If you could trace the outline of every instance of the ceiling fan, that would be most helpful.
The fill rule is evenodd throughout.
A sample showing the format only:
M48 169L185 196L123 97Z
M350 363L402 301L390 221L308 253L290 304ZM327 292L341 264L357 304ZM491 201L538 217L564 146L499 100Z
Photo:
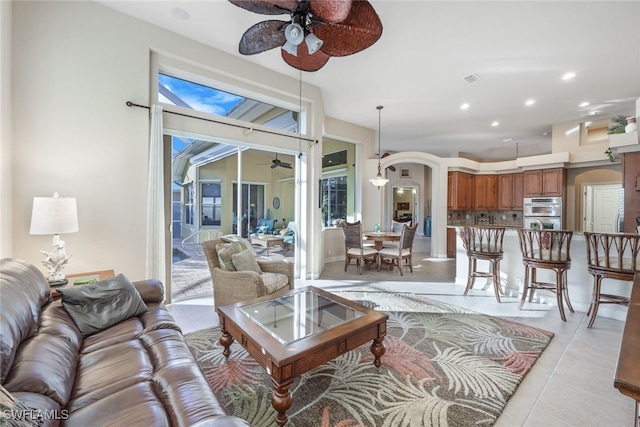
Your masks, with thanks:
M392 165L391 165L386 168L394 172L396 171L396 167ZM382 154L381 158L384 158L390 155L390 153L386 152L383 154Z
M249 28L243 35L239 44L239 52L244 55L256 54L281 46L281 56L287 64L303 71L316 71L323 67L332 56L347 56L363 50L374 44L382 35L382 24L371 4L365 0L229 0L232 4L256 13L268 15L290 14L290 21L270 20L262 21Z
M292 167L291 163L285 162L282 161L278 159L278 156L276 152L276 157L271 162L271 169L273 169L277 167L281 167L287 169L292 169ZM269 163L264 163L267 164Z

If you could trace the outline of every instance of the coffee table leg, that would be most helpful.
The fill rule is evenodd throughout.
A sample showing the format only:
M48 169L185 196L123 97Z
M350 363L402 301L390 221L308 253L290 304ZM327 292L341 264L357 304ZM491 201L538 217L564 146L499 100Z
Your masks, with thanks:
M271 399L272 406L278 413L276 420L277 424L282 427L287 423L288 419L286 412L291 406L293 398L289 389L293 381L288 381L285 383L281 384L272 379L272 383L274 388L274 392Z
M229 333L224 330L223 330L221 336L219 340L220 344L224 346L223 355L228 358L230 355L230 347L234 340L234 339Z
M385 354L386 350L386 349L383 343L383 338L381 339L374 339L370 347L371 351L375 358L374 360L374 364L376 367L380 367L382 362L381 361L381 357Z

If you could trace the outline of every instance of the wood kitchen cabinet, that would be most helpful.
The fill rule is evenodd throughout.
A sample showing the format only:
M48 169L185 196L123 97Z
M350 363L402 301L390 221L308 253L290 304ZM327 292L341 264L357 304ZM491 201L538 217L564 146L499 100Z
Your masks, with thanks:
M498 177L495 175L477 175L475 178L475 182L474 186L475 190L474 203L474 208L477 210L495 210L498 206L498 200L497 187Z
M447 228L447 257L450 258L456 258L456 237L457 233L455 228Z
M475 190L474 185L474 175L461 172L448 172L448 186L447 201L449 210L470 210L474 209L474 194Z
M498 210L523 210L523 173L515 173L513 174L506 174L498 175L497 206Z
M524 174L524 193L523 197L538 197L543 196L554 197L563 196L566 179L566 170L563 168L557 168L555 169L549 169L525 171Z

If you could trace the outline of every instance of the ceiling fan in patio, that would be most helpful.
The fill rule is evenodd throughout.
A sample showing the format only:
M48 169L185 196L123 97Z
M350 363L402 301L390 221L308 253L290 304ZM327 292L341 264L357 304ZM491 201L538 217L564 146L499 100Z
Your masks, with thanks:
M278 159L278 156L276 152L276 157L271 162L271 169L275 169L277 167L281 167L287 169L292 169L292 167L291 163L285 162L282 161ZM262 165L269 164L267 163L263 163Z
M281 55L285 62L295 68L304 71L316 71L323 67L332 56L347 56L363 50L374 44L382 35L382 24L376 12L368 1L364 0L228 0L233 4L247 10L261 14L269 15L290 14L290 21L272 20L262 21L249 28L243 35L239 44L239 52L244 55L253 55L281 46Z

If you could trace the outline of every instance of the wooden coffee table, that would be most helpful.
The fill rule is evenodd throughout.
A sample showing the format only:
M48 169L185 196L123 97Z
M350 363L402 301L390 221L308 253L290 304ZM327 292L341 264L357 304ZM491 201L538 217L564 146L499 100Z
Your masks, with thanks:
M270 247L278 245L284 248L284 238L278 236L264 235L258 236L251 236L251 243L261 245L267 249L267 256L269 253L269 249Z
M370 341L375 367L381 366L381 358L385 352L383 341L386 334L387 315L312 286L296 289L280 297L269 296L225 306L219 308L220 325L222 332L220 342L224 347L223 355L229 358L231 345L235 338L247 351L271 376L274 391L271 400L272 405L278 413L276 421L279 426L284 426L288 420L286 412L291 406L293 399L290 388L295 379L307 372Z

